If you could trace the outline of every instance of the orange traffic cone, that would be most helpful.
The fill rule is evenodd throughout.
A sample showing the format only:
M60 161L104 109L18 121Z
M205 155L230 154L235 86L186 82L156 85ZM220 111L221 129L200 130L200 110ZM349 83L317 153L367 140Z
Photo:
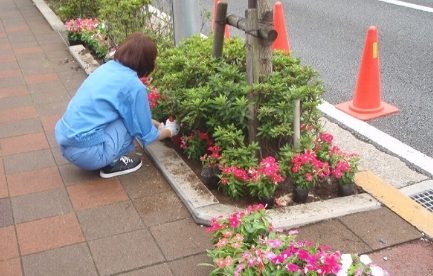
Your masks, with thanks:
M212 30L215 30L215 26L216 22L215 23L216 17L218 2L222 1L220 0L214 0L214 8L213 13L212 26ZM224 35L226 39L230 39L229 28L228 29L228 24L225 24L225 31Z
M277 32L278 34L277 39L273 42L272 46L272 50L280 50L287 54L289 53L290 49L288 37L286 29L286 27L283 9L281 2L276 2L274 6L274 13L273 18L274 28Z
M381 101L380 82L379 59L378 44L377 27L371 26L368 30L359 73L354 96L352 101L345 102L335 105L336 108L354 117L364 121L395 113L399 111L398 108L387 103Z

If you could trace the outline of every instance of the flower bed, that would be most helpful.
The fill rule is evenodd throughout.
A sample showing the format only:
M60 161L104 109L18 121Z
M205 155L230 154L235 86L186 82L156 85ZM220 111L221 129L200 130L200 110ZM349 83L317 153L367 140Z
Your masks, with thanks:
M225 218L221 216L211 219L211 226L205 231L211 235L212 249L206 250L213 263L198 264L215 267L209 275L233 275L237 276L246 275L319 275L354 276L371 275L378 276L389 275L386 271L375 265L369 257L365 255L358 256L350 253L343 254L338 251L331 251L328 246L310 241L296 241L297 230L291 230L286 232L273 227L268 212L263 205L248 206L244 211L234 213Z

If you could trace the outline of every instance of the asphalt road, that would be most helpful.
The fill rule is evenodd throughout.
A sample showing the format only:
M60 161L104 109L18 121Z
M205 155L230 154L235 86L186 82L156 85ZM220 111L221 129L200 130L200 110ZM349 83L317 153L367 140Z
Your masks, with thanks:
M326 88L324 100L333 105L353 99L368 27L376 26L378 30L379 59L382 101L389 103L399 108L399 113L368 121L368 123L428 156L433 157L433 91L433 0L411 0L411 3L430 8L425 11L395 4L388 0L282 0L290 46L293 55L301 58L303 64L311 66L319 72ZM229 3L227 13L244 16L248 1L225 1ZM203 0L203 7L213 12L213 0ZM230 36L244 35L230 26ZM209 30L209 24L204 31ZM271 1L272 5L277 1Z

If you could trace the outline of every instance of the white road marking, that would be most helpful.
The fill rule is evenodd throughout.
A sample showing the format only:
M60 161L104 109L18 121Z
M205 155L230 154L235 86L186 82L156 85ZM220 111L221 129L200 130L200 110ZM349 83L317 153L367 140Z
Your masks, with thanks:
M400 6L402 6L410 8L427 12L429 12L433 13L433 8L419 5L405 2L396 0L379 0L379 1Z

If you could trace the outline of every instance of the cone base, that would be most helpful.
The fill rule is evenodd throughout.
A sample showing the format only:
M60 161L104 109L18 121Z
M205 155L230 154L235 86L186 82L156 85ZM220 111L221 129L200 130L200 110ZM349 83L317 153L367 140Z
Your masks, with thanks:
M400 110L398 108L390 104L383 102L382 101L380 105L384 107L379 110L381 111L374 111L368 110L362 111L362 110L358 108L357 112L350 107L353 106L353 101L348 101L335 105L336 108L360 120L365 121L392 114L396 113Z

